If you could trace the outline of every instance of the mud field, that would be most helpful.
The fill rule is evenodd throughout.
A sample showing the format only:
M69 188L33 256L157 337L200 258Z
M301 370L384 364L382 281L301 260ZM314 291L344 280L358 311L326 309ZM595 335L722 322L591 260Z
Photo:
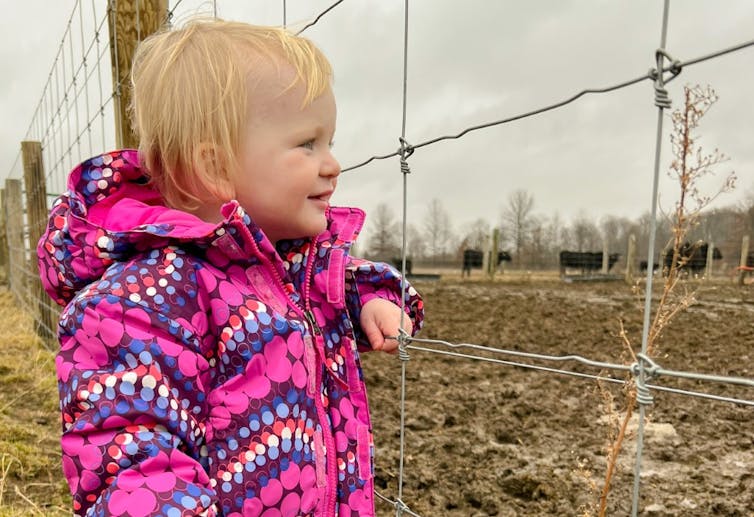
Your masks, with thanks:
M604 478L608 412L594 381L412 350L407 366L406 429L403 501L420 516L500 516L581 515L596 496L590 488L588 476L600 487ZM615 363L627 361L619 334L621 319L631 340L640 346L642 304L623 282L564 283L555 279L486 282L443 279L439 282L413 282L426 298L427 324L420 337L554 355L578 354L591 359ZM648 408L642 464L640 515L675 516L754 516L754 407L654 391L654 405ZM754 378L751 356L754 339L754 285L738 287L726 279L709 285L688 281L686 286L697 290L697 301L664 331L659 365L668 369ZM374 417L377 463L376 490L395 501L397 496L400 412L400 360L383 354L365 354L363 358ZM630 515L635 443L632 436L626 443L611 491L608 515ZM754 388L660 377L653 383L754 401ZM548 366L596 374L594 368L568 363ZM378 515L396 515L391 505L377 500ZM620 388L610 388L615 397L614 412L623 412Z

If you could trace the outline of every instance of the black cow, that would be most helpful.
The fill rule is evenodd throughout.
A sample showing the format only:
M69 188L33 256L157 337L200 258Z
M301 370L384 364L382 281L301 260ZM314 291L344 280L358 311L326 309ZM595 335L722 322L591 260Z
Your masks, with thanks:
M466 275L470 276L471 272L471 269L480 269L483 264L483 259L484 255L482 251L471 249L465 249L463 255L462 276ZM496 266L498 266L503 262L510 262L512 259L511 255L506 251L499 251L498 254Z
M561 275L565 275L566 269L580 269L583 274L587 274L602 269L603 252L576 252L564 250L560 252L559 259ZM612 267L618 261L620 254L616 253L608 254L608 272Z
M680 248L676 264L676 268L685 273L690 273L696 277L705 270L707 265L707 259L709 244L704 242L693 244L686 242ZM673 263L673 252L672 249L665 255L663 273L666 277ZM718 260L723 258L719 249L715 247L712 254L713 260Z
M648 269L648 261L644 260L643 259L640 263L639 268L641 273L646 273ZM659 264L656 260L653 264L653 273L656 272L659 267Z
M395 257L391 259L391 264L400 271L402 268L402 257ZM406 257L406 275L412 275L412 262L411 258Z

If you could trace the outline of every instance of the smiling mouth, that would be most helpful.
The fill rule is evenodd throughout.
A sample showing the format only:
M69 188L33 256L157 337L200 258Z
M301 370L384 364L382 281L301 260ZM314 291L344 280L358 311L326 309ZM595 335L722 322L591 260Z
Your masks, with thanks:
M332 194L331 192L326 192L328 193L324 193L317 195L313 196L309 196L309 199L317 201L321 201L327 203L328 203L330 198Z

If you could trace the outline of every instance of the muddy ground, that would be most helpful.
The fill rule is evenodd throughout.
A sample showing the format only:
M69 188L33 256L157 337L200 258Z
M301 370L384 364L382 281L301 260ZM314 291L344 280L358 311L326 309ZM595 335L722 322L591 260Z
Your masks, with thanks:
M413 350L407 365L406 426L403 501L420 516L505 516L582 515L597 498L588 478L600 489L604 476L609 414L595 381ZM426 299L427 321L420 337L552 355L576 354L611 363L629 362L619 333L622 320L630 339L640 347L643 304L623 282L563 282L555 278L508 278L492 283L478 280L444 279L439 282L414 282ZM654 404L645 410L649 418L644 435L639 514L663 516L754 516L754 407L654 391ZM709 283L687 281L685 287L697 290L697 301L665 330L658 362L665 369L754 378L751 356L754 339L754 285L739 287L727 279ZM364 361L374 418L377 461L376 482L378 492L391 499L397 499L400 413L400 360L383 354L365 354ZM608 515L630 515L636 435L628 439L610 493ZM660 377L655 384L754 401L754 388ZM575 363L537 364L595 374L600 371ZM621 389L612 387L614 415L625 410ZM396 515L392 506L378 501L378 515ZM520 362L524 360L494 355L498 358Z

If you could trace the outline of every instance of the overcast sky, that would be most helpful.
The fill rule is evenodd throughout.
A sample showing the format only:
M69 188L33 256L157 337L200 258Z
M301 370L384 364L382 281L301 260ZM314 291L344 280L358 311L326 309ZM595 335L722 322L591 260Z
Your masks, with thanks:
M640 76L654 65L654 52L660 42L662 11L661 0L582 1L410 0L407 141L417 143L561 101L586 88L601 88ZM409 220L420 225L431 199L441 199L459 231L480 217L496 224L511 192L522 189L534 195L535 213L569 220L580 215L598 219L605 214L634 218L650 209L657 114L650 81L615 92L586 96L563 108L418 149L409 160L412 172L408 179ZM335 151L344 169L374 155L395 152L401 132L403 72L403 0L346 0L304 33L322 47L333 63L339 114ZM0 174L18 177L19 168L13 165L48 76L74 5L74 0L0 0L5 16L0 19L0 57L4 78L0 86ZM711 85L721 98L703 120L699 133L706 150L717 147L731 159L717 168L717 183L732 169L738 176L737 190L717 201L717 206L731 205L754 192L754 46L685 69L668 87L674 108L681 106L683 84ZM754 1L673 0L671 4L666 50L681 62L754 39ZM343 174L334 203L359 206L373 212L378 203L386 203L400 216L402 179L396 157ZM282 24L282 0L217 0L218 16L259 24ZM288 24L306 23L334 2L330 0L287 0ZM666 117L661 170L661 203L669 206L677 193L666 174L671 160ZM179 20L197 12L212 13L213 3L184 0L175 12ZM105 11L105 0L93 0L100 16ZM114 146L114 137L107 135L105 147ZM86 0L84 13L90 12L90 2ZM94 153L103 150L95 140Z

